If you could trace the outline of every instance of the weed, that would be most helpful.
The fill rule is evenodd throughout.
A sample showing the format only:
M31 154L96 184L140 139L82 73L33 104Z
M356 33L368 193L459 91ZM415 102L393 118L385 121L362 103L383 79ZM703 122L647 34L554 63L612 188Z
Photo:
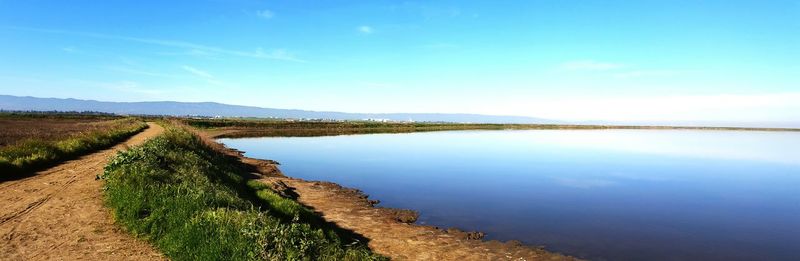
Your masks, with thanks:
M297 202L279 196L257 181L248 181L241 176L245 172L242 163L209 147L197 136L181 128L169 127L164 134L148 141L141 146L119 153L106 167L104 174L107 184L106 195L108 204L113 208L117 220L131 232L146 238L171 259L178 260L370 260L385 259L372 253L363 243L355 243L334 228L325 224L321 218Z

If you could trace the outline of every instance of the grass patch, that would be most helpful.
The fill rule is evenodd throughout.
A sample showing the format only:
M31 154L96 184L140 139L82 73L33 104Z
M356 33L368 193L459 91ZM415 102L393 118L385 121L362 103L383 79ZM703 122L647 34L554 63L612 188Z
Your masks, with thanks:
M100 149L108 147L121 141L146 128L147 124L137 119L127 118L111 121L108 128L79 133L59 139L53 140L30 139L0 148L0 170L3 174L0 179L12 174L18 174L28 172L48 166L67 159Z
M363 241L356 241L345 232L326 223L311 211L293 200L280 197L260 182L245 179L242 175L246 173L244 165L234 158L215 151L209 147L197 136L182 128L169 126L164 134L148 141L142 145L120 153L106 167L104 177L107 181L106 196L108 204L114 211L116 219L131 232L149 240L168 257L175 260L379 260L386 258L371 253Z

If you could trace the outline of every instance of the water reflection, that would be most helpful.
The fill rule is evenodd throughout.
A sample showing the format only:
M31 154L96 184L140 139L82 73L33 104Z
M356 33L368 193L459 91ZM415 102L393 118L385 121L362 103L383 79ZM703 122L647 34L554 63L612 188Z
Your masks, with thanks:
M421 210L420 222L440 226L485 231L490 239L513 239L586 258L601 260L800 260L800 252L795 250L800 241L800 133L782 132L752 132L637 130L549 131L477 131L366 135L304 138L265 138L222 140L229 146L246 151L248 156L278 160L287 175L316 180L328 180L364 190L387 206Z

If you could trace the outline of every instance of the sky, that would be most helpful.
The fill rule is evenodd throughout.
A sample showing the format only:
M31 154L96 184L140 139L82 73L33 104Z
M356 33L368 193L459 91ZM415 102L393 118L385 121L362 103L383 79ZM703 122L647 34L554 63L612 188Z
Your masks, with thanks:
M272 1L239 0L215 1L16 1L0 0L0 94L114 101L207 101L263 107L370 113L399 112L466 113L528 116L569 121L660 122L741 122L779 124L800 121L800 0L786 1L689 0L595 1L532 0L514 1L316 1L302 0Z

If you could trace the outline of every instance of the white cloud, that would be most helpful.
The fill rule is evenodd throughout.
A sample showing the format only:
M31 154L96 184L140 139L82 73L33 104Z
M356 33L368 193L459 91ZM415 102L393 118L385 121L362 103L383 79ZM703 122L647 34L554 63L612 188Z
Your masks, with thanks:
M183 69L188 72L189 72L194 75L204 78L213 79L214 77L209 73L205 71L189 66L184 65L182 68Z
M160 73L129 68L123 67L109 67L108 70L119 72L131 74L148 76L155 77L173 78L176 76L171 74Z
M275 49L266 51L261 48L257 48L254 54L255 57L260 57L274 59L291 61L298 62L305 62L307 61L296 58L295 56L284 49Z
M212 53L207 51L195 49L189 49L189 50L173 52L157 52L156 54L160 55L169 56L184 56L203 57L211 57L215 55L217 53Z
M63 47L62 50L63 51L70 53L74 53L78 51L78 49L74 47L70 46L66 46L68 47Z
M161 39L132 37L96 33L60 30L43 29L19 27L10 27L14 29L37 32L57 34L63 34L81 36L102 39L107 39L134 42L145 44L187 49L193 52L204 52L210 54L218 54L252 58L267 59L300 62L307 62L296 57L284 50L280 49L276 49L272 51L264 51L259 48L255 52L228 49L187 42Z
M601 71L617 69L623 67L623 65L614 63L602 62L595 61L591 60L582 60L578 61L571 61L563 63L559 66L561 69L575 71Z
M363 34L370 34L374 32L374 29L372 27L364 25L356 27L357 31Z
M257 11L256 14L260 17L266 19L270 19L274 17L276 15L271 10L265 9L263 10Z
M670 70L635 70L631 71L616 73L612 75L616 78L624 79L635 78L645 77L668 76L672 76L678 74L678 72Z
M206 71L189 66L185 65L181 67L181 68L186 71L210 84L219 86L220 85L226 85L226 84L215 77L210 73Z

